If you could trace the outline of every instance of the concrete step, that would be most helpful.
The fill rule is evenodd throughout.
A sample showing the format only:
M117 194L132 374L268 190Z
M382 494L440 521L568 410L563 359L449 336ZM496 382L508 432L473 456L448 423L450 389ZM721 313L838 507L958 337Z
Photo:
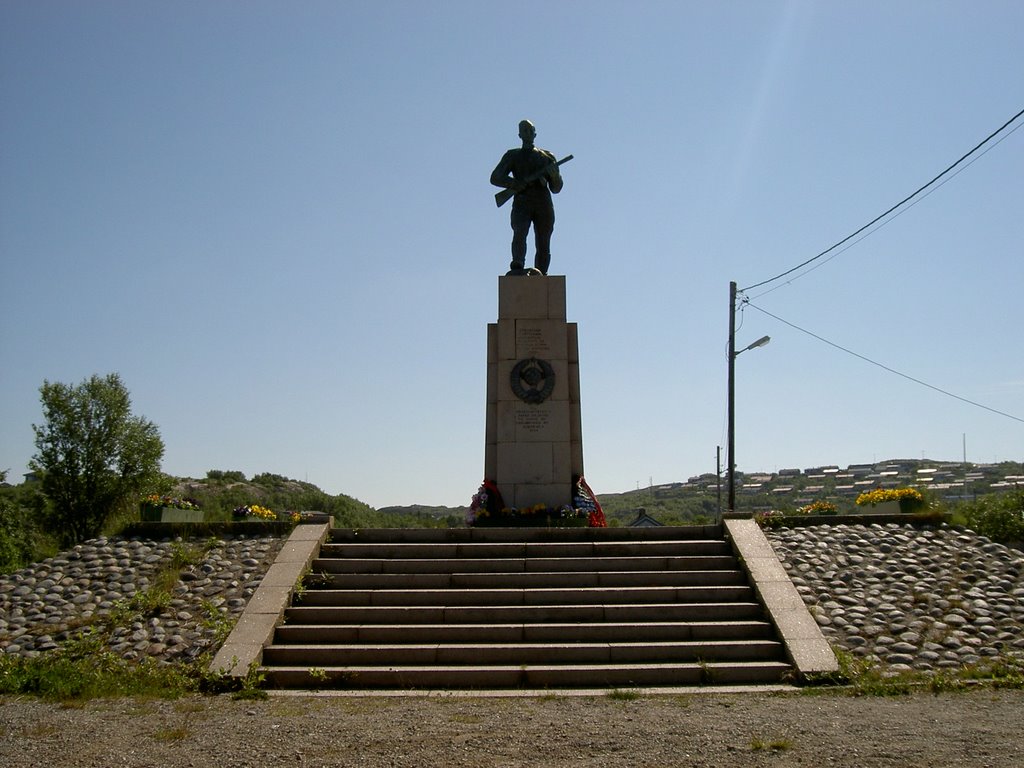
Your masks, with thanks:
M312 563L310 572L263 653L263 672L269 685L282 687L425 688L590 688L779 682L791 667L784 660L785 652L719 526L660 530L510 528L410 530L335 530Z
M307 594L318 589L499 589L665 586L711 586L744 585L748 582L742 570L722 570L664 571L549 572L413 573L335 573L323 575L317 574L306 579Z
M314 667L300 666L267 667L263 670L267 684L273 687L317 689L332 688L359 689L485 689L616 688L713 685L760 684L779 682L791 668L783 662L751 662L713 662L661 664L537 665L373 667L369 666Z
M736 560L730 555L689 556L643 556L596 559L592 558L461 558L456 563L443 559L341 558L315 558L310 569L315 574L354 573L450 573L454 570L464 573L511 572L577 572L735 570Z
M322 545L320 558L373 559L381 558L396 559L441 559L448 560L471 559L566 558L606 558L652 556L705 555L731 555L728 544L721 540L684 539L659 541L602 541L546 542L398 543L334 543Z
M377 644L508 643L593 642L631 642L639 640L667 642L774 639L774 630L766 620L737 621L649 622L631 622L515 624L423 624L412 626L404 624L384 624L308 625L289 623L277 627L274 639L275 644L310 644L320 642L328 644Z
M543 664L571 664L580 665L613 664L743 661L775 661L781 654L780 643L770 640L739 641L582 643L456 644L391 645L330 644L274 645L264 650L264 663L279 666L341 667L346 666L441 666Z
M364 543L458 543L483 542L495 543L552 542L647 541L693 539L709 539L720 540L724 537L722 525L716 525L649 528L508 528L408 529L383 528L373 529L332 529L329 535L329 543L357 542Z
M286 623L309 624L426 624L459 623L469 624L490 623L508 624L595 622L709 621L735 621L763 618L762 608L755 602L727 602L722 603L668 604L637 604L615 605L594 604L493 606L489 605L465 606L294 606L285 610Z
M661 603L686 604L706 602L721 603L730 601L751 602L755 599L752 588L745 585L722 586L681 586L603 587L505 589L374 589L353 590L323 589L305 591L295 602L300 606L375 606L379 607L454 606L571 605L576 604L650 604Z

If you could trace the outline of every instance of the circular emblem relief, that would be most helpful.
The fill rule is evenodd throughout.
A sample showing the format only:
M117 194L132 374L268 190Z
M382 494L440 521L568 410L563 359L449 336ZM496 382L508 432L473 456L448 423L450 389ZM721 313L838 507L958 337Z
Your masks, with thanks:
M530 358L519 361L513 368L510 377L511 389L517 397L527 403L538 404L546 400L551 394L555 385L555 374L553 368L547 361L534 358Z

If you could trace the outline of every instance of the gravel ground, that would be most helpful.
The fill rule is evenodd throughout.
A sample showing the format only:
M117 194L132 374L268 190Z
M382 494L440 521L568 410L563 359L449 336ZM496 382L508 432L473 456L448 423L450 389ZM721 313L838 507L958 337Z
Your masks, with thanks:
M1024 765L1024 691L980 691L935 695L923 693L898 698L848 697L840 694L694 693L616 700L606 696L522 698L426 697L275 697L265 701L234 701L225 697L195 697L174 701L102 700L72 707L25 698L0 697L0 764L8 768L49 767L110 768L114 766L222 766L226 768L277 766L386 766L394 768L432 766L713 766L717 768L769 766L849 766L853 768L935 766L1006 768Z

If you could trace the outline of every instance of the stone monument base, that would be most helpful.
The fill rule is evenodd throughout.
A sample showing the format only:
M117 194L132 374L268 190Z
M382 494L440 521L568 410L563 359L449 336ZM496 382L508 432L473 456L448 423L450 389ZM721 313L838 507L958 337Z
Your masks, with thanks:
M507 506L521 509L541 504L555 509L572 503L574 479L583 475L577 325L566 321L565 276L506 276L498 278L498 321L488 325L488 360L485 477L496 484Z

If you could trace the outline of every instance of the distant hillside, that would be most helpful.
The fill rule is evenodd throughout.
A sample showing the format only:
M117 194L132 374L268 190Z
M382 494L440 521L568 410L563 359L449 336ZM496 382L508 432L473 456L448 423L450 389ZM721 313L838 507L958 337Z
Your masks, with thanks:
M833 464L805 469L784 469L777 472L736 473L737 510L750 511L772 509L790 511L816 500L832 500L842 513L855 510L855 498L865 490L880 487L917 487L933 501L950 503L1024 486L1024 463L1004 462L993 464L968 464L920 459L893 459L875 463L852 465L844 469ZM341 527L461 527L464 523L465 508L430 505L391 506L377 509L344 494L330 495L312 484L265 472L248 480L241 472L212 470L205 479L175 478L172 494L197 499L209 519L229 519L233 509L244 504L258 503L277 511L314 510L332 513ZM711 473L689 478L686 482L675 482L619 493L597 493L610 526L627 525L635 519L641 509L664 524L700 524L716 519L719 509L719 482L722 508L727 504L726 478Z
M935 461L926 459L892 459L868 464L855 464L844 468L828 465L804 469L784 469L777 472L736 472L736 508L742 511L769 510L791 511L817 500L826 500L836 504L840 512L854 512L856 499L862 492L876 488L913 487L922 491L933 502L953 503L1024 486L1024 464L1017 462L986 464ZM718 515L720 485L722 507L727 506L727 477L709 473L689 478L686 482L669 483L617 494L597 494L606 515L627 522L635 518L638 509L645 509L648 514L667 524L692 521L698 522Z
M211 470L204 479L174 478L170 494L196 500L204 511L208 520L228 520L236 507L249 504L259 504L277 512L294 511L321 511L334 515L338 525L346 527L363 527L392 526L397 523L394 517L380 513L368 505L344 494L330 495L313 484L270 473L262 473L248 480L242 472Z
M466 507L429 506L425 505L409 505L382 507L377 510L380 514L388 516L392 520L399 518L427 521L431 521L450 527L458 527L464 524Z

